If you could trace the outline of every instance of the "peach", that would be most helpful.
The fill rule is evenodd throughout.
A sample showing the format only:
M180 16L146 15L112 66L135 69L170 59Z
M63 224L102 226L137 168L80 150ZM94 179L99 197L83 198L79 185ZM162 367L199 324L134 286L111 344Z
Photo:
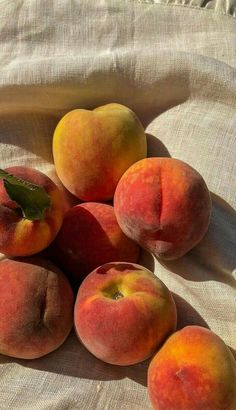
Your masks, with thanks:
M236 409L236 365L233 356L228 348L218 336L208 329L198 326L187 326L170 336L152 360L148 369L148 391L154 410L232 410Z
M211 211L211 198L207 187L201 175L189 165L180 160L169 158L146 158L132 165L121 178L117 186L114 198L114 208L118 223L125 234L160 259L175 259L181 257L196 245L204 236L208 228Z
M74 312L74 320L76 332L83 345L95 356L102 361L112 364L125 366L143 361L154 354L163 341L176 329L177 316L175 303L169 290L157 277L148 270L140 265L121 262L109 263L97 268L86 277L78 291Z
M66 339L73 325L73 318L74 296L72 290L66 277L51 262L34 257L29 258L22 258L21 260L5 259L0 262L0 315L1 319L0 324L0 353L6 355L18 358L28 359L32 359L40 357L58 348Z
M42 186L50 197L51 201L51 205L45 212L44 218L40 220L30 220L24 217L18 204L10 199L6 191L2 180L0 180L0 252L8 256L15 257L26 256L35 254L46 248L53 240L57 234L61 226L64 214L62 197L59 190L52 180L41 172L32 168L21 166L6 168L6 171L17 177L37 185Z
M114 213L114 209L111 205L99 203L84 203L72 207L65 215L62 226L51 248L53 260L66 272L76 279L80 281L90 272L97 267L107 262L118 261L136 262L139 255L139 246L130 239L123 233L118 224Z
M121 176L131 164L147 156L147 145L145 132L137 116L128 108L120 104L112 103L97 108L92 111L83 109L77 109L69 112L60 120L55 130L53 138L53 151L54 161L57 173L64 186L73 194L83 201L102 201L112 199L116 186Z

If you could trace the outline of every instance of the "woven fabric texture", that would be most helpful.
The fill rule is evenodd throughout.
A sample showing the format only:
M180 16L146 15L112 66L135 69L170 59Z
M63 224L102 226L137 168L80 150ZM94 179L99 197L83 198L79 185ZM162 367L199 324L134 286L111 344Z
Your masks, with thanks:
M2 0L0 6L0 168L15 165L30 165L52 176L54 171L51 142L54 129L61 116L73 108L93 108L109 102L117 102L127 105L136 112L146 129L149 156L170 156L184 160L202 174L212 194L213 209L209 231L199 245L179 260L162 264L144 252L139 262L146 265L173 291L178 309L178 327L190 324L207 326L221 337L235 354L236 347L236 147L236 39L235 0L211 2L195 1L119 1L105 0L93 1ZM66 342L56 351L40 359L29 361L0 356L0 410L149 410L150 406L146 385L147 362L128 367L116 367L101 362L88 353L72 332Z

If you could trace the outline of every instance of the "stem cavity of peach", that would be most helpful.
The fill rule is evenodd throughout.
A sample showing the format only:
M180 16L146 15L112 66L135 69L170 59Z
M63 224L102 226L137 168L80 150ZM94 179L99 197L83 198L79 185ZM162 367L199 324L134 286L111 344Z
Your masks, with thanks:
M123 291L121 289L121 283L112 284L107 286L107 287L102 290L103 295L107 298L114 300L118 300L124 297L125 297L125 295Z
M117 291L114 295L113 293L112 299L117 300L122 298L125 296L119 291Z

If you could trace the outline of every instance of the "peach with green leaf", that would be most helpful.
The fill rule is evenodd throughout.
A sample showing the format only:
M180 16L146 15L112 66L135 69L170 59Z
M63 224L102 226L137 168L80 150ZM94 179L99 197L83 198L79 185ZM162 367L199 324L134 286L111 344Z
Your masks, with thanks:
M63 201L59 190L52 180L41 172L33 168L22 166L16 166L0 171L0 252L9 256L28 256L39 252L46 248L53 240L61 227L64 211Z

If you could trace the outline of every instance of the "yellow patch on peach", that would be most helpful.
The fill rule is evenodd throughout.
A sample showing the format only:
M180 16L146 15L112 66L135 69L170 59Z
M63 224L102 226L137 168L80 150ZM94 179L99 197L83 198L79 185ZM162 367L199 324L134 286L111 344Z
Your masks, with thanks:
M15 248L19 249L18 250L26 248L25 247L26 242L28 242L29 248L29 253L23 250L24 254L30 255L38 252L43 249L45 245L50 243L51 231L49 227L45 221L39 221L36 228L35 222L25 219L21 219L16 225L12 239L12 243L13 243Z

